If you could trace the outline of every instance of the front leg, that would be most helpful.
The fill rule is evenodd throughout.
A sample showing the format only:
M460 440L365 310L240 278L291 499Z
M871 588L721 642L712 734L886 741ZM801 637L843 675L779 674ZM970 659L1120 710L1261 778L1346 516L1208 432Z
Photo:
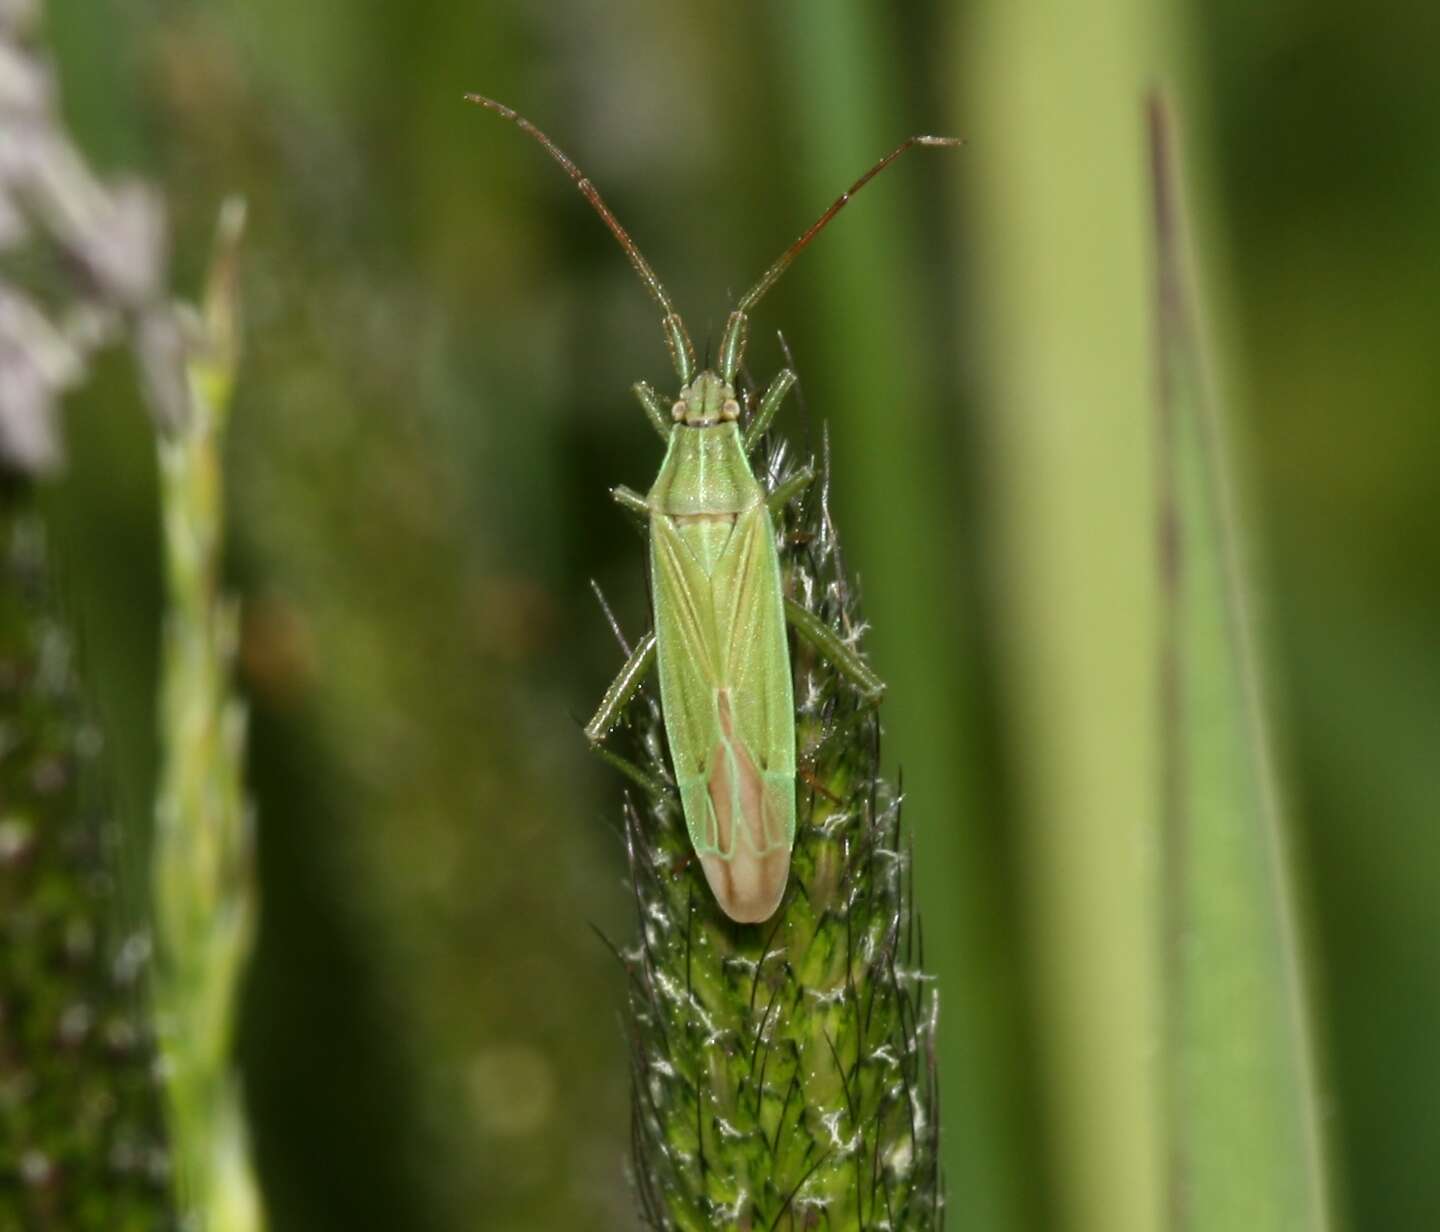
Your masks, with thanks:
M584 728L585 735L595 753L644 789L652 798L668 794L665 785L634 763L605 747L604 741L619 720L621 713L633 698L655 663L656 653L656 637L652 630L644 635L606 692L595 714Z
M795 632L853 684L868 703L878 705L886 689L885 683L865 662L858 652L841 639L830 626L794 600L787 597L784 601L786 618Z
M777 486L766 498L766 503L772 517L777 517L789 502L807 488L813 482L815 475L813 464L807 462L803 467Z
M751 453L769 427L786 395L799 379L791 369L786 368L778 372L762 397L756 412L744 431L743 444L746 454Z
M673 424L659 395L645 380L635 383L632 389L653 428L662 439L668 442Z

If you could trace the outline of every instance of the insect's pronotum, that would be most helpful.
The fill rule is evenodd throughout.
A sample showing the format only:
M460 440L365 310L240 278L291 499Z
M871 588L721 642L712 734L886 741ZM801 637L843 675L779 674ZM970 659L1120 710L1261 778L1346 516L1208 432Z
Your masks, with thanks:
M506 105L472 93L466 98L511 121L541 144L566 172L615 236L662 313L662 328L681 389L669 407L646 381L633 388L647 416L668 447L658 475L647 496L618 486L613 499L648 520L654 630L641 639L584 730L593 746L600 746L652 667L658 667L662 712L677 785L691 841L720 907L738 923L762 922L774 913L784 895L795 831L796 730L786 622L871 700L878 703L885 686L859 655L815 615L783 595L772 515L801 493L814 476L809 468L767 494L748 461L797 377L787 368L776 374L742 430L735 384L747 341L749 313L803 250L862 187L913 146L955 147L957 139L913 135L869 169L794 242L739 301L727 320L715 369L698 370L692 342L661 281L588 178L543 132Z

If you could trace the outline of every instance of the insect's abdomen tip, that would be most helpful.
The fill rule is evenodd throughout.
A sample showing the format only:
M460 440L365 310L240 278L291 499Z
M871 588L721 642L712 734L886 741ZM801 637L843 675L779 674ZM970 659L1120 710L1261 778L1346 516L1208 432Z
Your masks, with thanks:
M742 847L730 861L715 855L702 855L702 868L719 905L726 915L737 923L748 924L762 923L772 917L781 904L789 873L790 850L782 847L760 855Z

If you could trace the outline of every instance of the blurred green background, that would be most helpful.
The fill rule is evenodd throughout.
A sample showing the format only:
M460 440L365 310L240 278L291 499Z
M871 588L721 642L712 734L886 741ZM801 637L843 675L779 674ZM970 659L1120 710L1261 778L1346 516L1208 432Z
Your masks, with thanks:
M1440 409L1440 11L1413 4L1096 3L828 4L437 0L49 0L49 29L70 120L98 164L162 184L174 219L176 285L195 293L221 196L239 191L252 206L245 279L249 345L231 431L231 568L246 605L243 679L252 699L264 917L241 1043L259 1163L275 1230L630 1227L621 978L588 926L628 937L614 776L587 756L578 727L620 659L587 586L598 578L630 632L646 621L641 546L604 489L648 486L660 453L626 386L669 378L654 311L604 229L537 146L459 99L475 89L518 106L581 162L666 280L698 340L716 340L732 299L863 168L910 131L965 135L962 154L914 153L874 186L797 266L756 315L750 359L762 380L781 362L780 327L802 373L808 416L790 407L783 428L812 445L831 426L837 515L874 624L867 646L886 679L888 760L904 770L930 964L941 978L943 1100L952 1228L1141 1227L1148 1159L1104 1150L1145 1121L1145 945L1122 906L1141 869L1150 776L1150 366L1141 94L1164 81L1177 99L1206 287L1259 574L1283 777L1290 805L1340 1213L1356 1229L1423 1229L1440 1214L1440 769L1440 536L1434 532ZM69 408L70 468L49 499L141 852L154 771L158 537L151 433L118 357Z

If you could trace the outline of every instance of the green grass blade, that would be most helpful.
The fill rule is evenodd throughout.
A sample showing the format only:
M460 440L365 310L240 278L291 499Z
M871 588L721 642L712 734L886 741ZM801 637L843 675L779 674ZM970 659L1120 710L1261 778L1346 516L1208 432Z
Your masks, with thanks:
M1175 1232L1212 1232L1323 1229L1329 1224L1311 1053L1283 830L1259 699L1258 672L1215 418L1206 398L1205 365L1184 272L1176 179L1164 109L1152 101L1150 127L1155 219L1160 363L1159 444L1161 522L1162 860L1161 912L1164 923L1165 1071L1168 1133L1167 1226Z

